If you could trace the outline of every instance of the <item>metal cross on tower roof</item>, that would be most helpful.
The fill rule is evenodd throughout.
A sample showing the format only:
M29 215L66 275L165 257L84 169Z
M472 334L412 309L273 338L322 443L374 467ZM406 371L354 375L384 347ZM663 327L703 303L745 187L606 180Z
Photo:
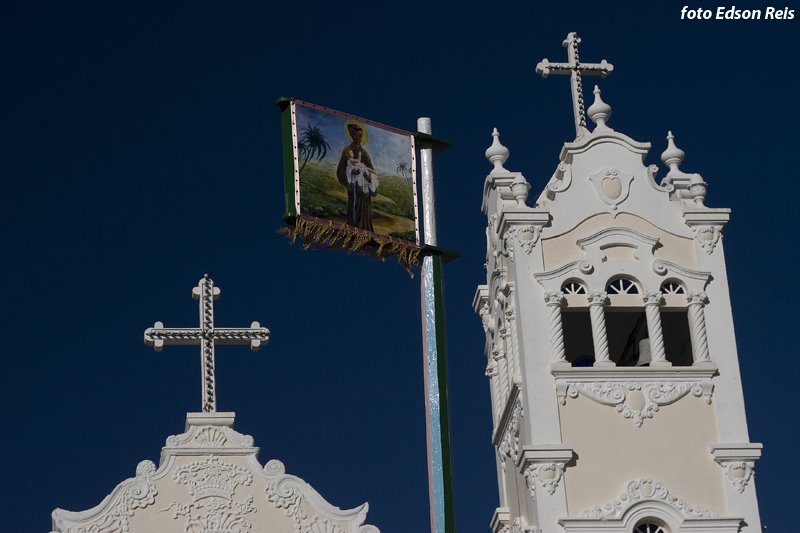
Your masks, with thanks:
M249 328L214 328L213 301L219 297L220 290L206 274L192 290L193 299L199 300L200 328L164 328L163 322L155 322L154 327L145 329L144 337L145 343L160 352L165 344L182 345L201 345L202 391L202 412L216 412L215 379L215 344L227 345L234 344L249 344L252 351L258 350L261 345L269 340L269 330L254 320Z
M604 78L613 71L613 66L604 59L599 63L580 63L578 47L581 41L575 32L570 32L562 45L567 48L568 56L568 63L552 63L546 58L537 64L535 71L545 79L549 74L570 75L576 133L576 138L588 132L586 128L582 83L582 75L592 75Z

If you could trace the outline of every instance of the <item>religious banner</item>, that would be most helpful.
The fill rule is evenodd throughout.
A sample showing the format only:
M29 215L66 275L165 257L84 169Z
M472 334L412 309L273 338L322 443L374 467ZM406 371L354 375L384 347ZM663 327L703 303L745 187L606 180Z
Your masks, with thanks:
M413 133L386 126L372 121L291 98L279 102L282 112L286 201L286 231L293 242L299 237L305 247L343 248L383 258L394 255L409 269L416 261L419 253L419 228L417 214L415 142Z

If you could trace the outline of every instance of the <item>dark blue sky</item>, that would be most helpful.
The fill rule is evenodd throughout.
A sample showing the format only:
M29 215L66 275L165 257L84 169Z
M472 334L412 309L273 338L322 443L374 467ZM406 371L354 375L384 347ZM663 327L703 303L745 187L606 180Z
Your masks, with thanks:
M418 277L411 280L400 266L336 252L303 252L279 235L283 203L278 96L293 96L412 131L419 116L432 116L434 132L456 144L435 159L439 244L462 254L444 270L458 531L486 532L497 499L482 329L470 306L475 286L484 281L484 218L480 211L482 182L490 167L482 155L496 126L512 153L506 167L524 172L537 196L557 164L559 148L574 135L567 79L537 79L533 68L540 59L564 60L561 42L569 30L583 37L582 61L610 60L616 71L600 85L613 110L610 126L654 146L647 163L659 163L668 128L687 155L683 170L702 173L710 187L707 206L734 208L724 236L751 439L766 445L756 476L763 523L775 531L789 530L796 501L788 483L799 475L792 445L800 436L795 408L798 370L796 245L797 59L798 21L680 21L681 1L542 2L396 4L297 2L5 2L0 22L2 65L0 143L2 258L0 262L1 397L8 416L1 441L6 464L0 496L7 531L48 531L52 507L82 510L94 506L143 459L157 460L166 436L182 432L185 413L200 406L198 351L174 346L158 354L143 345L142 331L159 319L169 326L194 326L198 315L190 290L206 271L222 289L216 325L244 326L257 319L272 330L272 341L257 354L233 346L217 350L218 409L237 411L236 429L255 437L262 463L277 457L340 508L370 502L368 521L386 532L426 531L428 523Z

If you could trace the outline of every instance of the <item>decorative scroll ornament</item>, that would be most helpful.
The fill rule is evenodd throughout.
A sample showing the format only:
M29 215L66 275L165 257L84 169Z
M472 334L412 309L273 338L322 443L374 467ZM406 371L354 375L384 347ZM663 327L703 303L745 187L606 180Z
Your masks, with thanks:
M554 194L566 191L570 186L572 182L572 173L571 166L562 162L558 166L551 179L547 189L554 197Z
M150 480L156 470L155 463L146 459L138 464L136 470L136 477L125 482L125 488L115 499L109 512L105 513L100 519L88 526L77 528L77 533L127 533L129 529L129 519L134 516L135 510L146 508L154 503L157 490Z
M294 520L294 527L295 531L301 531L303 522L307 521L307 516L301 505L304 499L301 489L292 478L284 476L285 469L282 462L275 460L271 460L264 466L264 471L279 477L277 479L268 484L266 491L267 499L278 508L284 510L285 514Z
M615 168L605 168L600 171L593 173L588 176L601 200L610 205L612 210L616 210L621 203L627 199L630 191L630 185L634 177L632 174L621 171Z
M660 501L672 507L688 518L716 518L720 515L717 510L692 506L670 493L662 483L651 479L643 478L628 483L625 491L615 500L607 504L595 506L583 512L581 517L598 520L616 519L620 517L632 506L641 501Z
M516 399L513 410L502 439L498 447L504 464L507 457L510 458L515 465L518 461L520 450L519 440L521 425L521 419L523 415L523 408L519 399Z
M733 461L735 462L730 462L725 465L725 471L727 479L733 484L738 493L742 494L752 478L754 474L754 462L748 461Z
M700 226L696 226L692 228L694 232L696 240L701 247L708 255L712 254L721 237L721 232L719 227L710 225L704 225Z
M535 499L535 488L536 480L550 496L554 494L562 478L565 466L561 463L540 463L531 465L526 469L525 474L526 484L528 488L531 498Z
M703 397L706 403L710 403L713 389L713 384L709 381L697 383L629 382L617 383L570 383L563 392L558 393L560 404L565 405L567 397L576 398L580 394L600 404L614 407L616 411L622 414L624 418L632 420L636 427L641 427L645 419L652 418L659 408L675 402L690 392L697 397Z

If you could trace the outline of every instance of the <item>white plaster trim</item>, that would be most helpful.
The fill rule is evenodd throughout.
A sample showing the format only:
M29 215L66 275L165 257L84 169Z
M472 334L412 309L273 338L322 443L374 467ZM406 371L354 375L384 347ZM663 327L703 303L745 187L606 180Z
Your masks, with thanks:
M584 153L597 145L608 143L619 145L636 154L640 154L644 158L647 154L651 146L650 142L640 142L636 141L624 134L608 129L601 133L596 131L592 135L586 136L564 144L561 150L559 159L563 162L571 163L573 154Z
M523 408L521 400L519 397L519 388L515 382L512 386L507 402L499 420L497 427L493 436L493 443L497 448L501 459L504 465L508 457L514 465L518 463L520 456L520 437L523 414Z
M677 274L678 276L702 283L703 291L711 279L711 273L706 271L701 271L687 268L675 263L661 259L655 259L652 264L652 268L655 273L662 276L665 276L669 273Z
M683 213L683 218L686 224L691 227L698 225L715 225L724 226L730 220L731 208L703 208L701 209L686 209Z
M497 507L494 512L490 524L490 526L492 533L501 533L508 532L511 519L510 516L510 509L507 507Z
M492 442L497 446L499 444L512 416L514 410L518 408L521 412L522 408L521 402L517 401L519 394L519 386L515 383L513 383L506 403L504 407L492 437ZM515 405L519 402L519 406Z
M632 504L619 518L565 518L558 521L566 533L630 533L635 525L642 521L654 518L665 523L671 533L739 533L743 522L743 518L703 518L687 517L680 511L667 502L652 500L642 500Z
M589 246L599 243L606 246L621 245L634 245L638 243L646 245L651 251L656 247L659 242L659 238L651 237L633 229L622 227L612 227L603 229L592 235L578 240L576 244L585 250ZM612 240L612 242L605 243L608 240Z
M593 265L587 261L583 260L578 260L569 263L550 271L539 273L534 273L534 278L541 283L543 281L550 281L554 279L566 278L572 271L577 270L584 274L589 274L594 270Z
M535 501L538 488L550 495L554 495L562 479L567 464L573 460L574 452L572 448L565 447L561 444L550 445L524 446L520 455L518 465L519 471L525 478L530 498Z
M138 510L146 508L154 503L157 492L152 482L156 472L156 467L152 461L144 460L137 465L136 476L119 483L111 493L102 500L100 504L90 509L79 512L72 512L57 508L52 513L52 533L71 533L80 531L79 526L86 526L96 523L102 523L102 532L115 533L127 532L129 528L129 520ZM87 526L82 531L95 531Z
M576 398L581 395L603 405L614 407L623 417L632 421L636 427L641 427L646 419L653 417L660 407L674 403L690 393L697 397L702 397L707 403L711 403L714 386L711 379L717 368L711 364L698 367L675 369L670 367L580 368L550 368L555 380L556 395L561 405L566 405L567 398Z
M497 226L497 230L498 234L502 234L510 228L516 225L534 225L540 228L548 224L550 220L550 215L548 210L539 208L511 208L503 210L500 214Z
M125 533L129 531L129 519L137 513L155 504L158 494L153 482L169 475L173 476L178 484L186 484L191 503L159 501L155 510L160 513L166 507L173 510L175 519L193 520L197 518L193 513L198 500L209 496L222 495L221 499L230 501L232 506L215 508L211 512L217 518L234 517L244 525L245 515L255 511L253 496L235 502L230 498L238 485L250 486L257 476L268 481L266 492L257 496L256 506L271 504L285 511L295 522L295 532L332 533L380 533L374 525L363 525L368 509L367 503L353 509L343 510L330 504L312 487L300 478L285 473L284 465L278 460L271 460L262 468L256 456L258 448L252 446L253 437L237 433L232 427L234 413L188 413L187 418L187 432L169 437L162 451L161 462L157 470L152 461L141 461L137 467L136 476L123 481L98 505L88 510L77 512L55 509L52 514L52 533L84 533L88 532ZM173 470L175 457L181 455L197 455L198 460ZM248 467L226 462L221 456L243 456Z
M618 498L609 503L592 507L582 513L582 517L598 520L621 518L634 504L644 501L658 501L666 504L673 508L686 518L718 518L719 512L715 509L690 505L673 494L660 482L647 478L627 482L625 489Z
M747 443L737 444L725 443L711 446L711 452L716 462L723 467L727 479L733 486L739 494L743 494L755 473L755 464L760 458L763 445L759 443Z

